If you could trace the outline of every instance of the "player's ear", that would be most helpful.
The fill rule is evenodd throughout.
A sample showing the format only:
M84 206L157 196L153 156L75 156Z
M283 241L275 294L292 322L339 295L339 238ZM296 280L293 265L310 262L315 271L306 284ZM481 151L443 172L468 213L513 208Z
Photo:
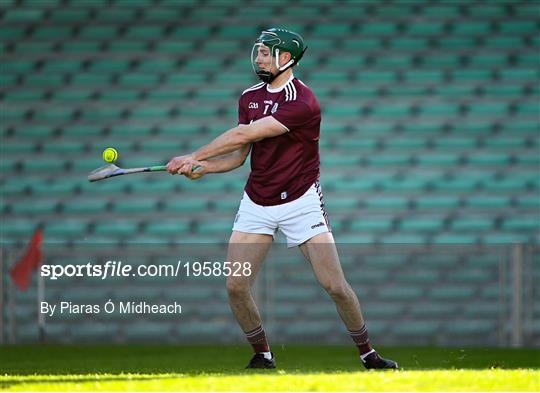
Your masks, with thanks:
M281 66L285 64L290 61L292 57L290 53L288 52L282 52L280 55L280 66Z

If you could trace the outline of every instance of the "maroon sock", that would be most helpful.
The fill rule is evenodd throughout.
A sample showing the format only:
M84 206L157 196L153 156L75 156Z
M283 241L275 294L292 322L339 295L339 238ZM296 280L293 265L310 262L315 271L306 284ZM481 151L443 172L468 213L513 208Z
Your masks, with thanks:
M367 330L365 323L360 330L350 331L349 329L349 333L358 348L361 356L373 350L372 345L371 347L369 336Z
M269 344L268 344L265 332L262 325L254 329L245 333L247 340L252 346L255 353L270 352Z

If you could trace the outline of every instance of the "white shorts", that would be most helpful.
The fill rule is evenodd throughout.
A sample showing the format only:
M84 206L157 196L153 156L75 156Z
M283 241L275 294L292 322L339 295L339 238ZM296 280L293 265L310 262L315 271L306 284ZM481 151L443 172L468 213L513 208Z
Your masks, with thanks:
M245 191L233 226L233 231L249 233L275 235L278 228L286 237L288 247L298 246L318 234L331 231L324 205L320 183L316 182L300 197L293 201L273 206L261 206L252 201Z

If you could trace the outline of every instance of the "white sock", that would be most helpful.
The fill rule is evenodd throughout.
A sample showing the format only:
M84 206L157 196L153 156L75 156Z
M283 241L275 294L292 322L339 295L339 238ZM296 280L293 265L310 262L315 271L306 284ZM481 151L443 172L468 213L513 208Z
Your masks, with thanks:
M261 352L259 353L263 354L264 358L268 360L271 360L272 359L272 355L271 352Z
M367 353L360 356L361 360L365 363L365 360L364 359L371 354L377 352L375 351L377 350L373 349Z

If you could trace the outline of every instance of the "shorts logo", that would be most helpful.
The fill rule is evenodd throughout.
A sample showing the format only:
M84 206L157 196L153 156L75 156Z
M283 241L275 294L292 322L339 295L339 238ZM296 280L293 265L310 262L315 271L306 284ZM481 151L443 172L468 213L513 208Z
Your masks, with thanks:
M325 223L322 222L318 222L320 223L311 226L311 229L315 229L316 228L325 226Z
M254 102L250 102L248 108L251 109L258 109L258 103Z
M240 214L236 214L236 216L234 222L237 223L240 217Z
M280 196L282 200L286 199L288 195L287 192L282 192Z

